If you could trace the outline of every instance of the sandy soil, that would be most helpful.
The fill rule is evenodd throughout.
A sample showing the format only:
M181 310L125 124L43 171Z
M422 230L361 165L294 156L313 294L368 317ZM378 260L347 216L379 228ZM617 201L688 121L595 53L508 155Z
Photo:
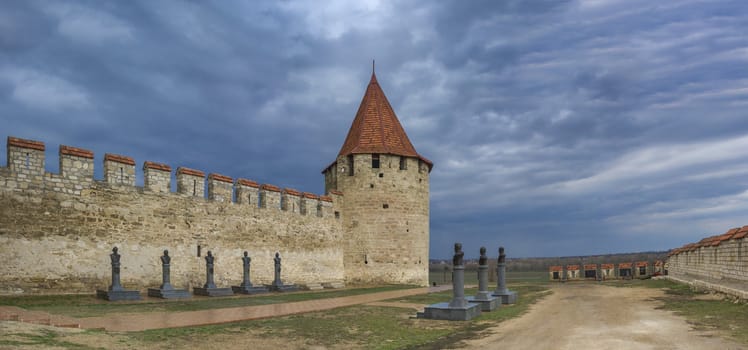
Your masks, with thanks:
M462 343L462 348L491 349L665 349L748 349L748 347L720 338L715 333L696 331L682 318L670 312L656 309L661 303L652 298L663 295L661 290L642 288L620 288L591 284L563 284L552 287L553 293L531 307L530 311L521 317L507 321L486 331L482 338Z

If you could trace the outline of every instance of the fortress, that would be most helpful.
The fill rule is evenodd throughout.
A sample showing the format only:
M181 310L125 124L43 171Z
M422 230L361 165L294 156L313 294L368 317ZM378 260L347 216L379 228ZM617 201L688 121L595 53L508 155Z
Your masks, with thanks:
M273 256L277 250L283 258L283 279L292 283L405 284L428 285L429 231L429 176L433 163L416 152L373 74L339 155L323 170L326 195L319 195L228 176L181 167L175 168L176 192L171 192L172 169L169 165L146 161L143 165L143 187L135 186L136 162L130 157L105 153L102 180L94 179L94 153L89 150L61 145L59 149L59 174L45 172L45 144L39 141L7 137L7 167L0 167L0 294L81 292L90 293L111 283L109 252L116 245L122 255L122 284L128 288L141 290L161 284L160 254L167 248L172 256L171 281L176 287L190 288L204 284L204 257L210 249L216 258L215 280L218 285L236 284L242 280L241 253L246 250L252 258L252 283L270 283L273 278Z

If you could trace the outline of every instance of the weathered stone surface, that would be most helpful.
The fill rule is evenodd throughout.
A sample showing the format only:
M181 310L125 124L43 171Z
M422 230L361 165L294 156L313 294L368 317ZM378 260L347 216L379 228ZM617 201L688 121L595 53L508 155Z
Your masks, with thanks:
M259 208L255 206L212 202L202 198L184 197L173 193L163 194L143 191L134 187L112 187L100 182L93 182L80 195L52 192L0 189L0 245L6 258L4 268L0 270L0 293L27 293L52 292L90 292L100 286L110 284L109 257L99 253L116 244L129 263L122 267L122 283L140 289L160 284L161 266L157 258L166 247L179 264L172 266L172 278L190 288L203 285L204 268L202 257L197 256L198 245L202 247L204 254L208 246L218 257L240 256L245 242L253 242L252 256L263 257L252 267L255 281L268 284L273 281L272 257L277 247L283 247L288 262L284 267L284 275L298 283L344 279L342 231L338 220L331 216L319 217ZM241 279L242 270L238 268L222 268L215 277L217 283L226 285ZM43 260L37 256L40 251L49 252Z
M346 282L351 283L362 282L415 284L423 286L428 285L429 233L429 170L427 165L414 157L403 157L404 169L400 168L400 156L380 154L380 168L372 168L372 154L356 154L348 157L338 157L335 163L324 172L327 192L342 191L342 196L333 195L336 208L341 208L343 231L350 233L350 239L344 240L345 250ZM354 175L349 175L352 166Z

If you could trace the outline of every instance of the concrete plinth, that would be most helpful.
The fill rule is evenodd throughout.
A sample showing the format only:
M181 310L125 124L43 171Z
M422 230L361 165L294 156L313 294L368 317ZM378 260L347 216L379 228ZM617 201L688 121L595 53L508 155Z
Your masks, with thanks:
M121 289L123 290L97 290L97 298L106 300L110 301L133 300L139 300L141 299L139 291L135 290L127 290Z
M495 293L492 295L494 296L501 299L501 303L504 304L512 304L516 303L517 297L517 296L516 292L507 290L508 291L499 294Z
M196 295L215 297L226 296L231 296L234 294L232 288L214 288L195 287L192 292Z
M188 290L180 289L164 289L148 288L148 296L161 298L168 299L172 299L191 298L191 295Z
M417 317L420 318L457 321L465 321L473 319L481 314L481 304L468 303L463 307L450 307L448 302L446 302L428 305L421 314L421 312L417 313Z
M278 285L274 284L272 285L266 285L266 286L270 291L281 292L292 292L297 291L299 290L298 286L294 285Z
M467 297L467 302L470 303L479 304L481 307L481 311L488 312L492 311L498 308L501 302L500 298L491 296L487 299L479 299L476 297Z
M231 287L234 293L239 294L255 294L268 293L269 291L267 287L249 286L243 286L239 285L241 286L233 286Z
M426 306L423 312L416 313L418 318L437 319L442 320L465 321L481 315L481 304L469 303L464 296L464 265L457 265L453 267L453 299L449 302L439 303Z

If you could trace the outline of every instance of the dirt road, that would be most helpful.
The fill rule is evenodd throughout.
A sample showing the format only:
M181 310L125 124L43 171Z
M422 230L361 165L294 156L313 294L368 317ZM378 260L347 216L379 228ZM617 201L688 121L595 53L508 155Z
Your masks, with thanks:
M620 288L591 284L564 284L553 286L553 293L531 307L530 311L521 317L507 321L487 331L488 336L466 343L464 348L487 349L684 349L748 349L743 346L715 336L709 333L696 331L682 318L667 311L655 309L661 304L653 298L663 294L661 290L644 288Z

